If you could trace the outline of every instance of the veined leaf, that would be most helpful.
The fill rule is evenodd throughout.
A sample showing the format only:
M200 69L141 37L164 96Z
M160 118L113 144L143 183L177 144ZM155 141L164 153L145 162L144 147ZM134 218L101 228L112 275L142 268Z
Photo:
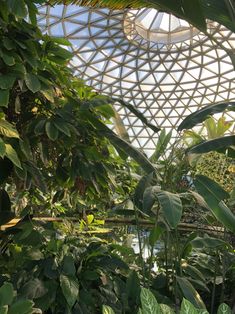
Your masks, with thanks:
M204 142L190 148L189 153L194 154L199 154L206 153L212 151L216 151L223 148L227 148L230 146L231 146L235 145L235 135L230 135L232 136L226 136L219 138L218 138Z
M212 105L208 105L197 111L187 116L181 123L178 128L178 131L180 131L184 129L191 129L191 128L207 119L208 117L216 113L223 112L226 108L234 110L235 106L235 102L229 102L227 103L221 103Z
M150 290L145 288L141 288L140 298L141 300L142 313L145 314L162 314L161 308L160 307L157 301L154 296Z
M35 75L31 73L27 73L25 76L25 81L26 85L30 91L32 91L34 93L38 92L40 90L41 86L41 84L39 80L36 75Z
M9 99L9 91L8 89L4 90L1 90L0 88L0 106L3 107L8 107Z
M180 287L185 298L191 302L194 306L200 309L205 309L205 305L202 300L199 294L194 288L192 285L186 278L180 277L177 276L176 278L177 282Z
M19 138L19 135L17 131L13 126L13 125L6 121L7 120L1 119L0 122L0 134L2 134L4 136L14 138Z
M181 200L178 194L174 194L170 192L166 191L161 191L156 193L158 199L164 216L171 228L176 228L181 218L183 209Z
M189 301L184 298L183 299L183 300L181 304L180 314L207 314L209 313L205 310L200 310L200 311Z
M221 303L218 309L217 314L232 314L232 310L231 309L226 303L222 303L222 305Z
M102 314L115 314L115 313L111 307L106 305L102 305Z
M20 161L16 152L13 147L9 144L5 144L6 150L6 157L10 159L14 165L21 169L22 169L22 167Z

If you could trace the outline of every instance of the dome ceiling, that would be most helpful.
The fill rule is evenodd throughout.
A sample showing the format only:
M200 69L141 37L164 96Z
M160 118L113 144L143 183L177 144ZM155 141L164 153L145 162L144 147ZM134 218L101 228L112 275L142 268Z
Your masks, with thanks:
M148 118L149 122L156 124L169 130L173 128L175 130L184 117L204 105L211 103L235 100L235 72L231 61L226 52L213 41L186 22L166 13L159 12L153 9L114 11L84 7L59 5L54 7L43 6L39 8L39 16L38 21L41 28L52 36L65 37L71 42L74 57L71 63L77 76L83 79L97 90L107 94L120 97L134 105ZM158 135L143 127L142 123L126 109L117 106L118 111L123 120L133 144L149 153L154 149ZM208 22L209 32L215 39L229 49L235 49L235 34L225 28L213 22ZM227 116L231 120L232 116Z

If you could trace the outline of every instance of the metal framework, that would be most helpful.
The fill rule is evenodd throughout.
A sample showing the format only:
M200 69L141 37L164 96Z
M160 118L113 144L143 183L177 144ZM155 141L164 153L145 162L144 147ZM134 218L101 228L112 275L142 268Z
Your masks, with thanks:
M149 121L167 129L173 129L176 137L176 127L184 117L204 105L212 103L235 100L235 93L234 68L228 55L220 45L232 50L235 50L235 34L224 27L213 22L208 22L209 30L216 42L187 23L171 15L151 9L112 11L105 9L97 9L73 5L67 6L59 5L54 7L44 6L40 7L38 21L42 30L53 36L64 37L71 42L74 55L71 65L74 69L76 75L100 92L121 97L134 105L147 117ZM117 106L117 110L122 118L133 144L138 147L143 148L148 155L154 149L158 135L142 125L140 121L126 109ZM229 120L234 119L233 115L228 113Z

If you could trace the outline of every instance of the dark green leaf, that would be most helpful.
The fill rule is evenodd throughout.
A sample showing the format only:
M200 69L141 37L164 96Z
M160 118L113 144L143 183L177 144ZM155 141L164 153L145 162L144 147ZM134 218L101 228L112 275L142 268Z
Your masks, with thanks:
M61 275L60 278L60 285L64 296L69 306L69 308L72 308L78 297L79 291L79 285L77 281L76 277L71 277L63 275Z
M192 285L186 278L180 277L177 276L176 278L177 282L179 285L185 298L191 302L194 306L201 309L205 309L205 305L202 300L199 294L194 288Z
M65 275L74 276L76 272L76 270L74 262L74 257L73 259L72 255L66 255L63 260L63 269L62 267L63 272Z
M33 312L33 305L34 303L32 301L20 299L13 304L8 311L8 314L32 314Z
M45 125L45 128L47 136L53 141L57 140L58 136L59 132L58 134L58 129L56 127L53 122L49 121L47 121Z
M5 75L0 75L0 88L3 89L8 89L12 88L16 79L16 77L14 75L10 74L3 74Z
M6 150L6 157L10 159L14 165L22 169L21 163L16 152L13 147L9 144L5 144Z
M194 184L196 188L199 193L205 200L208 205L209 208L214 215L225 227L234 232L235 232L235 217L231 211L222 201L223 200L229 198L229 194L225 191L215 182L207 177L201 175L197 175L195 181L194 179Z
M0 288L0 306L6 305L10 305L12 303L14 295L14 292L13 287L11 283L5 282Z
M204 13L201 6L201 1L199 0L183 0L182 2L182 6L185 14L192 24L202 31L205 32L207 28L206 21L204 15ZM195 13L196 11L196 15Z
M126 290L128 298L129 298L136 302L138 301L140 294L140 281L138 276L136 272L137 271L133 271L135 270L131 271L127 279L126 288Z
M5 155L6 149L4 141L0 138L0 156L2 159Z
M15 63L15 61L14 57L8 54L4 54L3 52L2 57L2 58L5 64L9 66L13 66Z
M232 136L226 136L219 138L218 138L204 142L190 148L189 153L195 154L199 154L206 153L212 151L216 151L220 149L227 148L230 146L231 146L235 145L235 135L230 135Z
M141 211L143 208L143 196L145 191L149 186L150 188L151 183L153 179L153 173L150 173L150 174L143 176L139 182L135 190L134 197L134 201L133 199L135 206L137 206Z
M142 209L144 213L149 214L151 213L151 210L156 200L156 193L160 191L160 186L150 186L152 187L147 187L144 192L143 197L143 204Z
M178 131L180 131L184 129L190 129L196 125L204 121L210 116L217 113L222 112L226 109L232 109L232 111L235 107L235 102L229 102L227 103L222 103L211 105L211 104L206 106L199 110L187 116L179 126L178 129Z
M37 278L34 278L26 283L22 288L22 289L21 293L25 296L30 299L36 299L41 297L47 293L47 290L45 286L44 285L43 281Z
M149 237L149 245L152 247L154 247L159 238L163 231L163 229L159 226L155 226L151 229Z
M0 106L3 107L8 107L9 99L9 91L8 89L4 90L1 90L0 88Z
M156 193L158 199L164 216L171 228L176 228L181 218L183 209L181 200L178 194L174 194L167 191L162 191Z
M54 120L53 118L53 122L57 129L69 137L71 136L70 129L68 127L66 122L59 118L55 118Z
M25 18L27 15L27 11L26 6L24 0L8 0L7 3L8 7L11 12L11 13L20 18Z
M1 189L0 192L0 212L3 211L10 211L11 209L11 204L9 196L7 192L3 189Z
M30 91L32 91L34 93L38 92L40 90L41 86L41 84L39 80L36 75L35 75L31 73L27 73L25 76L25 81L26 85Z
M1 157L0 159L0 184L3 184L7 178L8 178L11 173L13 169L13 165L11 161L7 158L2 159Z

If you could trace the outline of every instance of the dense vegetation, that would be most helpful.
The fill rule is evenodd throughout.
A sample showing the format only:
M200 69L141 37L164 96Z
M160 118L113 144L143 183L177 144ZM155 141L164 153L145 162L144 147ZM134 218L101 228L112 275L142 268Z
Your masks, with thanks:
M234 109L235 103L210 105L189 116L180 126L179 137L169 154L170 134L149 123L136 109L123 101L98 94L73 75L72 71L67 65L71 57L70 45L66 40L53 38L42 34L37 26L36 15L37 11L36 4L41 4L45 1L17 0L1 1L0 16L0 162L0 225L4 225L16 216L20 218L16 225L0 233L0 313L88 313L175 313L207 313L205 307L212 313L231 313L230 307L234 306L235 258L233 245L235 229L234 204L234 135L224 136L225 127L222 121L216 129L212 116L216 113ZM107 126L115 119L120 123L113 104L117 101L130 110L149 127L160 134L154 155L148 158L129 143L121 124L118 135ZM130 244L130 236L125 225L128 221L136 225L139 252L135 253ZM203 122L209 131L211 126L217 132L215 137L208 136L212 132L196 137L191 128ZM116 231L105 227L104 220L111 217L121 219L125 223ZM200 225L194 232L182 231L181 220L186 221L188 217ZM218 178L218 171L207 173L205 167L208 155L222 172ZM46 221L34 218L41 216L68 217L61 222ZM145 259L143 252L146 246L150 254ZM185 146L185 138L193 140ZM143 224L149 225L146 233Z

